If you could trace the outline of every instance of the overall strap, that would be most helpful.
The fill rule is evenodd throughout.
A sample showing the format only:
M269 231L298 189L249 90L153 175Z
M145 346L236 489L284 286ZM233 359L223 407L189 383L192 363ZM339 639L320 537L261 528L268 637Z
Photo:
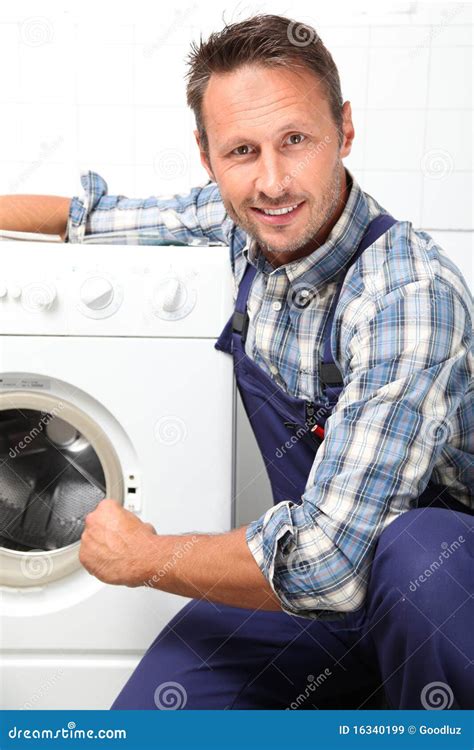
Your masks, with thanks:
M232 319L232 332L241 333L242 342L245 342L249 322L249 318L247 310L247 301L251 285L257 270L252 264L247 261L243 276L240 282L235 306L235 310Z
M232 331L241 334L242 341L245 342L249 321L247 309L247 301L251 285L257 270L248 260L240 283L232 321ZM325 385L342 385L341 375L332 358L330 342L333 319L342 286L342 281L339 286L327 320L325 329L324 352L321 371L321 379ZM366 248L372 244L397 221L390 214L380 214L369 224L357 250L346 269L346 273Z
M334 317L343 283L342 279L336 292L325 326L322 363L321 364L320 375L322 383L326 386L335 387L342 387L343 381L341 374L333 359L331 351L331 336ZM344 277L350 268L357 260L365 249L372 244L398 221L389 214L380 214L370 222L356 252L345 269Z

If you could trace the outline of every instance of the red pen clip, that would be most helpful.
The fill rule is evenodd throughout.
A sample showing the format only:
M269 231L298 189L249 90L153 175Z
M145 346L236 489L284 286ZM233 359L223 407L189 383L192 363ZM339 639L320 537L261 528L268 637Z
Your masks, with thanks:
M322 440L324 440L324 428L316 424L311 428L311 432L313 432Z

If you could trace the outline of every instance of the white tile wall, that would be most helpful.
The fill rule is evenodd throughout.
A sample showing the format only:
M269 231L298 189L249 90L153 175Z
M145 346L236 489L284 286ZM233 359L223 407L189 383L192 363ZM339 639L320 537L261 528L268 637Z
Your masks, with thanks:
M23 192L71 195L80 193L79 169L95 169L107 179L110 192L139 197L185 190L207 179L194 142L192 114L186 108L183 75L190 41L221 27L224 21L239 21L255 12L279 13L313 25L333 54L340 71L344 98L351 101L356 133L353 151L346 161L364 188L392 213L431 233L445 248L473 286L472 209L472 10L468 2L379 2L342 0L316 5L308 0L294 1L290 7L279 0L198 3L194 0L178 0L162 6L142 0L119 0L112 5L89 0L73 4L44 0L40 7L31 0L19 0L0 8L0 62L3 71L0 100L3 115L0 121L0 193ZM239 519L242 523L260 513L269 503L268 480L244 414L239 411L240 446L238 472L240 498Z

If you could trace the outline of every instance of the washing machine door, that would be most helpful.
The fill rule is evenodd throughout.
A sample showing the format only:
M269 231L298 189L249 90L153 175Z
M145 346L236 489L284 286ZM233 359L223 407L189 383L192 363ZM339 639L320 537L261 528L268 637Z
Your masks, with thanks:
M72 404L48 394L10 391L0 395L0 584L10 586L36 586L61 578L80 566L78 554L85 516L105 497L112 497L123 504L123 479L119 460L107 436L94 420Z

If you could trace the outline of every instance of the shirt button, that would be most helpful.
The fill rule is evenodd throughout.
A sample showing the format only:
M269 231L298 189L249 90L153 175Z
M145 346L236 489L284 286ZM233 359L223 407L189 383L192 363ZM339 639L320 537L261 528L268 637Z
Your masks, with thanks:
M275 365L271 364L269 368L272 374L278 374L278 369Z
M309 295L309 290L305 289L304 289L300 291L300 296L304 298L307 298Z
M272 308L274 311L278 311L281 310L282 306L281 302L276 301L272 303Z

